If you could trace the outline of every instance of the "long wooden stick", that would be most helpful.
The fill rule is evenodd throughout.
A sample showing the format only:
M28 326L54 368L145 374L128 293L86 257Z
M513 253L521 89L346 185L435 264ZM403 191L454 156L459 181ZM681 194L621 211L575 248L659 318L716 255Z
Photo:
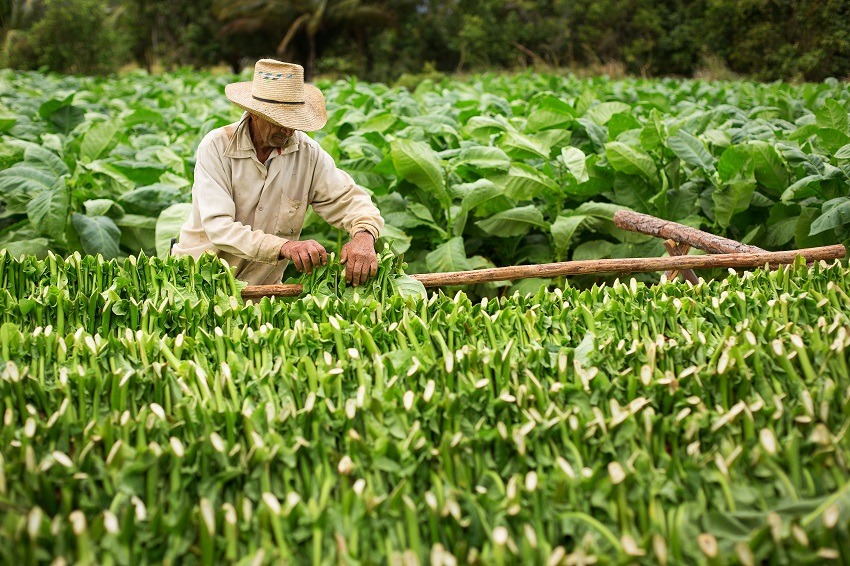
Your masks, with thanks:
M766 265L790 264L801 255L807 262L845 258L846 250L842 244L829 246L777 252L743 253L642 258L610 259L575 261L535 265L504 267L469 271L412 275L427 288L464 285L538 277L549 277L603 273L621 273L654 272L670 270L719 268L754 268ZM254 299L266 296L299 296L302 291L302 285L284 285L248 286L242 292L243 299Z
M761 253L767 251L755 246L746 245L736 241L711 234L676 222L660 219L649 215L621 209L614 214L614 222L617 227L628 230L688 244L694 247L713 254L736 253Z

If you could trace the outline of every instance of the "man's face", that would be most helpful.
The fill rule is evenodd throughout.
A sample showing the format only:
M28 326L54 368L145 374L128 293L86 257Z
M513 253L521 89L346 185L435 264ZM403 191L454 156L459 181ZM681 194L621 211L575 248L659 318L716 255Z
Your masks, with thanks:
M294 133L293 129L276 125L268 121L261 117L251 114L251 128L254 140L258 143L260 147L283 147Z

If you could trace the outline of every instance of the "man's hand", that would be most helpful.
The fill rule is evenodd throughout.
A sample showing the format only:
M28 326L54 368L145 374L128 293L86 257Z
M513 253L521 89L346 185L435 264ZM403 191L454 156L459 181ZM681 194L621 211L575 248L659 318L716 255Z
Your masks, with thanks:
M356 233L354 238L342 247L340 258L340 263L346 265L346 282L357 286L364 284L370 277L374 277L377 273L378 264L374 245L375 241L370 233L365 231Z
M291 260L299 272L311 274L313 269L317 267L327 265L327 253L323 246L314 240L296 241L298 240L290 240L281 246L280 253L280 257Z

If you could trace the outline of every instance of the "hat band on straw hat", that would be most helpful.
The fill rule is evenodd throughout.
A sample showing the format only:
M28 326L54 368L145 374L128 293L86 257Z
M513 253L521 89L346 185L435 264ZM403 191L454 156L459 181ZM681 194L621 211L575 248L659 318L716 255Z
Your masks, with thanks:
M272 104L300 105L306 104L306 101L280 101L262 98L252 95L252 98L259 101Z

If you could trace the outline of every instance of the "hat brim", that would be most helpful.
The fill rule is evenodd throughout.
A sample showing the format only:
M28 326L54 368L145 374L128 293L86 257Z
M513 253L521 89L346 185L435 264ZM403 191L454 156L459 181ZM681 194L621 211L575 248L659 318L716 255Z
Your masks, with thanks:
M327 116L324 98L320 90L312 84L304 84L305 103L296 105L267 103L256 99L251 95L252 82L229 83L225 88L225 93L229 100L239 107L251 113L257 114L276 125L302 131L314 131L323 128L327 122Z

